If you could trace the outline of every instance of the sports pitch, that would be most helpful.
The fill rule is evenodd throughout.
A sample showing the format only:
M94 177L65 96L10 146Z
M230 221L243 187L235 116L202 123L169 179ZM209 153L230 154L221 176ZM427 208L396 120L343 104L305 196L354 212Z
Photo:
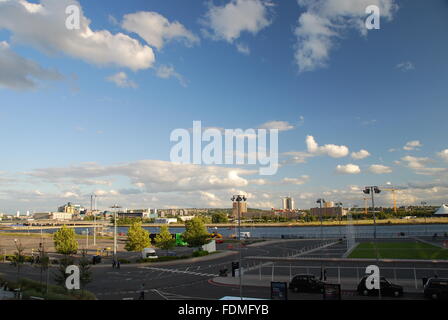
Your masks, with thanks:
M380 242L376 243L372 242L367 242L361 243L353 250L349 256L349 258L396 259L407 259L444 260L448 259L448 249L444 249L439 247L415 241L413 242Z

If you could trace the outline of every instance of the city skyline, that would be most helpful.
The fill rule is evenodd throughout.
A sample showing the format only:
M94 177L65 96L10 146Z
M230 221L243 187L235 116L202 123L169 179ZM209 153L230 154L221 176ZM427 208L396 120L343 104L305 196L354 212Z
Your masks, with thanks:
M294 198L297 207L312 208L318 198L363 207L363 187L373 185L398 187L397 205L418 205L423 201L436 206L448 202L448 144L442 129L447 120L448 42L442 40L448 27L446 1L433 1L431 6L405 0L273 1L251 0L201 1L193 4L182 1L107 1L43 0L0 0L0 112L3 156L0 161L0 212L42 211L68 201L88 205L89 194L96 193L106 208L116 202L131 207L231 208L231 194L246 193L250 208L280 208L280 199L287 194ZM177 128L191 129L193 121L201 121L204 127L223 129L279 129L279 170L274 176L260 176L256 165L179 165L170 161L170 133ZM365 8L369 5L378 5L381 10L381 29L365 30ZM81 8L81 30L67 30L65 9L69 4ZM392 193L384 191L375 199L378 206L392 207Z

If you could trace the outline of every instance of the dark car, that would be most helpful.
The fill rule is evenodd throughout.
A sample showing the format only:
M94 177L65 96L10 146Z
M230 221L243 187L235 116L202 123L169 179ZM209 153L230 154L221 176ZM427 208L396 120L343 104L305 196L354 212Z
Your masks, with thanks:
M294 276L289 285L289 289L294 291L294 292L317 293L321 293L323 292L324 282L321 281L315 278L315 276L310 274L302 274Z
M380 280L380 285L381 295L384 296L390 296L397 297L403 295L403 287L392 283L388 281L385 277L381 277ZM362 295L377 295L379 294L378 289L367 289L366 285L366 281L368 277L369 276L364 276L359 283L357 287L357 292Z
M429 278L424 286L424 292L425 298L428 298L436 300L440 299L447 300L448 298L448 279L444 278Z

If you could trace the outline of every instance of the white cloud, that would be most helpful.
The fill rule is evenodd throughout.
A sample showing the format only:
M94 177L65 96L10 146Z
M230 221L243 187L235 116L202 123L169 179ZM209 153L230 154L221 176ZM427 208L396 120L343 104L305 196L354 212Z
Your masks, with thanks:
M345 165L337 165L336 170L337 173L344 174L359 174L361 171L359 166L357 165L352 164L349 164Z
M391 173L392 171L392 169L390 167L382 165L374 164L369 167L369 171L372 173L377 174L382 174Z
M400 159L405 162L406 162L406 166L411 169L417 174L424 175L430 175L443 174L448 173L448 168L435 168L427 167L426 165L431 162L434 161L429 158L425 157L420 157L406 156ZM397 164L401 164L399 161Z
M405 150L410 151L414 150L418 150L419 147L422 147L422 144L417 140L413 140L415 141L410 141L406 143L406 145L402 148Z
M396 68L400 70L405 72L408 71L416 69L412 62L408 61L405 62L403 62L396 65Z
M91 21L83 14L81 4L75 0L42 0L38 3L32 3L25 0L1 0L0 5L0 29L10 30L14 41L32 46L46 53L53 54L61 52L69 56L97 65L116 65L134 70L145 69L151 67L155 59L153 51L149 46L142 45L136 40L122 33L113 34L106 30L95 31L90 28ZM70 30L65 27L65 22L67 15L65 11L68 5L75 5L81 9L80 30Z
M308 182L310 178L308 175L302 175L301 177L297 178L290 178L286 177L283 179L281 181L282 184L291 184L300 185L304 184Z
M250 48L245 44L241 43L237 43L236 46L236 47L238 51L239 52L243 54L248 55L250 54Z
M311 154L306 152L296 151L289 151L291 152L286 152L282 154L290 158L285 162L287 163L306 163L306 159L315 156Z
M349 154L349 150L347 146L341 145L327 144L323 146L319 146L317 142L315 140L313 136L309 135L306 138L307 149L309 153L317 155L327 155L334 158L338 158L347 156Z
M448 149L445 149L438 153L438 156L442 158L444 160L448 162Z
M187 83L183 76L175 71L174 67L172 66L164 65L160 65L156 70L156 75L160 78L167 79L172 78L176 78L183 87L187 87Z
M171 22L166 18L158 13L154 12L139 12L125 15L122 26L125 30L136 33L140 36L150 45L155 47L159 50L162 49L165 43L172 40L179 40L184 42L187 46L191 46L199 42L199 38L177 21Z
M203 22L212 32L212 37L216 40L225 40L232 44L237 39L238 39L243 32L249 32L255 35L261 30L269 26L272 22L270 19L269 8L273 4L263 0L232 0L225 5L219 6L211 5L207 13Z
M367 30L364 25L364 21L367 16L365 12L366 7L370 5L377 5L380 9L381 17L391 20L394 12L397 8L394 0L298 0L299 5L305 8L305 12L300 15L295 32L298 41L296 46L295 59L300 72L311 71L326 66L329 60L330 52L336 43L336 39L341 38L346 29L355 28L362 34L366 36Z
M138 86L136 83L131 80L129 80L126 73L124 72L119 72L106 78L106 80L115 83L118 87L125 88L137 88Z
M63 78L57 71L45 69L29 59L24 58L12 51L8 43L3 41L4 42L0 42L0 87L18 90L35 89L38 85L35 81L44 80L59 80Z
M80 165L63 168L52 168L38 169L28 173L31 176L53 182L83 178L94 179L100 177L120 176L129 177L131 184L143 183L147 192L164 192L187 191L194 191L201 190L205 191L216 190L234 187L244 187L248 185L248 180L239 175L254 174L254 171L213 166L202 166L190 164L178 164L167 161L155 160L143 160L135 162L111 166L102 166L95 163L84 163Z
M277 129L280 131L286 131L294 129L294 126L289 123L290 122L284 121L269 121L271 122L267 122L259 126L260 129Z
M362 149L358 152L353 152L351 153L351 157L354 159L359 160L363 159L371 155L370 154L367 150Z

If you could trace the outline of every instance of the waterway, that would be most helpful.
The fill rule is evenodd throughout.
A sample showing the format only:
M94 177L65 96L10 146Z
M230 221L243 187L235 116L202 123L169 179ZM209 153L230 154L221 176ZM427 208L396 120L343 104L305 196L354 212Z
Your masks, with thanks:
M251 238L319 238L322 233L324 237L331 238L345 237L348 233L352 232L356 238L369 238L374 236L374 225L353 225L351 230L345 226L335 226L285 227L242 227L240 232L249 232ZM377 237L382 238L408 236L431 236L437 233L440 237L448 232L448 224L426 224L406 225L378 225L376 228ZM216 231L225 237L238 233L238 229L234 227L220 227L216 228L210 227L207 231L212 232ZM93 228L78 227L74 229L77 234L86 234L88 229L89 234L93 235ZM182 227L170 227L170 232L175 233L181 233L186 230ZM159 227L143 227L151 233L159 233ZM117 227L117 232L123 235L127 233L128 227ZM46 229L43 226L42 232L49 233L54 233L58 229ZM28 230L23 230L19 232L40 233L41 229ZM113 227L108 229L113 232ZM10 232L18 232L11 229Z

